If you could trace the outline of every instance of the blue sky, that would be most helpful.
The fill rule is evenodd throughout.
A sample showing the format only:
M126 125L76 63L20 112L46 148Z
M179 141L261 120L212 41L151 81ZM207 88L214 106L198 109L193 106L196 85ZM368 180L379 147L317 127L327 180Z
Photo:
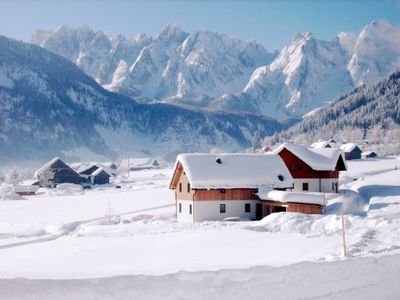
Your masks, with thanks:
M38 28L48 29L57 27L62 24L67 24L73 27L87 25L96 30L101 30L114 34L120 33L130 37L134 36L137 32L143 32L150 35L157 35L168 23L177 24L187 31L202 28L206 28L211 30L236 36L246 40L254 39L262 43L268 50L279 49L289 43L296 32L310 31L317 37L321 39L327 39L342 31L359 31L362 27L376 19L385 19L394 24L400 25L400 0L301 0L249 1L233 0L229 1L215 0L194 1L194 0L157 1L99 0L69 0L0 0L0 34L20 39L28 40L32 32Z

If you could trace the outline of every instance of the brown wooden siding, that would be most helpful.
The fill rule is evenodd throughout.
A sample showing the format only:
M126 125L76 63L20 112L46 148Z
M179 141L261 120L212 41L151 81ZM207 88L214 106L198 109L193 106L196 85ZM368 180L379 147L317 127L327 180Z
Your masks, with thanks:
M224 191L220 189L213 189L209 190L196 190L194 196L193 200L199 201L206 200L214 200L218 201L225 200L259 200L258 196L254 195L257 191L257 189L228 189L224 190L225 192L220 191Z
M308 214L321 214L322 212L322 206L320 205L305 204L297 203L284 203L272 201L266 201L262 203L264 207L270 206L271 207L285 207L286 205L286 211L289 212L296 212ZM266 210L264 209L263 208L264 215ZM269 211L274 211L273 209Z

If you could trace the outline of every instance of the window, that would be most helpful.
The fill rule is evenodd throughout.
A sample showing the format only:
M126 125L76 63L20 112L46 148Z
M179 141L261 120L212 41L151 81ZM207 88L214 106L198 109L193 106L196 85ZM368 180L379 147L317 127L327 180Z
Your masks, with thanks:
M187 192L190 193L190 183L188 183L187 186Z
M307 182L304 182L302 185L302 190L304 191L308 191L309 190L309 186Z
M246 213L250 213L251 211L251 207L250 203L245 203L245 211Z
M192 212L192 204L190 204L189 207L189 213L191 216Z
M297 165L297 170L300 171L302 170L302 165L300 164Z
M220 213L225 213L226 211L226 205L224 204L220 204Z
M226 189L219 189L220 193L226 193Z
M335 185L333 181L332 183L332 191L336 190L335 189Z
M179 213L183 212L182 211L182 205L183 204L179 203Z
M179 192L182 192L182 183L179 183Z
M290 166L290 170L293 171L294 171L294 165L292 163Z

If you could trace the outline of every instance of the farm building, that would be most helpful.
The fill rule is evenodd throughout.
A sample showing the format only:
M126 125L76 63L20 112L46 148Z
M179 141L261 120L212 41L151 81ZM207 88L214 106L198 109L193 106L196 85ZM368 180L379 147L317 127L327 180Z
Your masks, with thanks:
M362 150L361 150L359 146L354 143L347 143L340 146L340 148L344 151L346 160L361 159Z
M160 165L159 166L159 162L156 159L152 158L128 158L130 159L126 159L122 160L118 167L118 171L120 172L135 171L149 169L158 169Z
M34 175L37 180L38 178L38 185L43 186L48 185L49 187L53 187L61 183L70 183L79 184L81 181L79 174L62 161L59 157L55 157L50 161L36 171Z
M343 171L347 170L345 159L342 151L338 148L312 148L302 145L284 143L272 152L277 154L283 159L293 178L294 182L293 192L329 192L334 193L338 192L338 183L339 171Z
M170 183L170 189L174 189L176 202L176 214L178 220L194 222L208 220L221 220L234 217L253 219L260 219L264 216L260 199L256 194L261 186L273 189L285 190L292 187L293 179L283 161L278 155L270 153L244 154L226 154L182 154L178 155L173 176Z
M82 179L82 183L97 184L108 184L110 181L110 177L116 175L116 170L107 167L100 163L81 163L77 164L74 164L74 170L79 174Z
M312 214L321 214L323 209L326 204L325 201L325 197L323 193L316 193L296 192L272 190L268 188L261 188L257 194L262 201L262 205L263 215L267 215L271 213L284 211L291 212L298 212Z
M322 148L332 148L339 147L335 140L331 139L332 140L323 141L325 140L319 140L318 142L314 142L311 146L313 148L321 149Z
M363 153L362 151L361 157L364 159L377 157L378 156L376 152L372 151L364 151Z

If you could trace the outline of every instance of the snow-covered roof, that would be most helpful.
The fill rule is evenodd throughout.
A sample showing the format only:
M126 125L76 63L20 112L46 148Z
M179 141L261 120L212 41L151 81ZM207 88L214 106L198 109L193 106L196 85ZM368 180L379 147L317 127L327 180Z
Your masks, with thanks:
M113 175L109 173L104 169L102 168L104 167L100 167L94 171L91 175L93 176L97 176L98 175L103 171L107 173L107 174L111 176Z
M340 146L340 148L346 153L348 153L352 151L357 147L358 147L358 145L354 143L347 143Z
M115 175L117 174L116 170L113 169L104 165L103 163L95 162L84 162L82 163L75 163L71 164L71 167L79 174L86 171L94 166L98 167L96 168L101 168L107 173L111 176ZM94 173L90 174L93 175L93 174ZM97 169L94 171L95 172Z
M58 157L54 157L53 159L48 162L40 168L34 173L34 176L37 177L45 170L47 169L57 161L61 159Z
M339 148L313 148L303 145L287 143L284 143L274 150L273 153L278 154L284 149L286 149L303 161L308 165L314 170L319 171L331 171L335 170L339 157L342 157L343 162L346 170L347 168L345 160L343 155L343 151Z
M157 166L158 164L157 160L155 158L147 157L145 158L131 158L122 160L118 168L123 168L127 169L129 164L129 168L151 168Z
M39 186L35 185L18 185L14 186L14 191L17 192L36 192L39 188Z
M325 197L323 193L298 192L293 192L273 190L269 188L260 188L257 194L261 200L265 200L274 201L285 203L295 203L310 204L325 205Z
M311 147L314 148L325 148L328 144L329 146L329 142L325 141L317 141L319 142L315 142L311 144Z
M257 188L264 185L276 188L284 188L291 187L293 183L293 179L289 171L283 161L278 155L270 153L242 153L240 154L228 153L208 154L198 153L193 153L189 154L182 154L178 155L175 169L175 173L179 162L183 168L193 189L233 188ZM220 159L220 163L216 162Z
M315 142L312 144L311 145L312 148L318 148L316 149L325 148L334 147L338 147L336 143L328 141L317 141L319 142Z

